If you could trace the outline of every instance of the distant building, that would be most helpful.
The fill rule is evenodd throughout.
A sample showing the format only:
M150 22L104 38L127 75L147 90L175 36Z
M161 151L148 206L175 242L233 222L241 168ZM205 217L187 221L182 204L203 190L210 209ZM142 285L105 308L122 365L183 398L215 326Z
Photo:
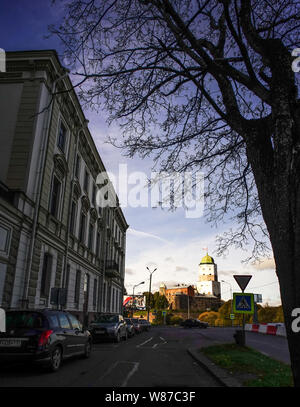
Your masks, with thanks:
M199 265L199 275L197 285L197 290L198 294L203 295L207 295L214 296L220 298L220 282L218 282L217 267L215 263L213 258L207 254L202 259Z
M222 304L220 297L220 284L218 281L217 270L217 266L215 263L213 258L207 254L202 259L199 265L199 270L198 281L196 285L179 284L169 288L163 283L160 286L159 291L160 295L165 295L168 301L170 309L179 309L202 310L210 309L217 310Z
M65 288L67 292L65 308L84 321L98 311L121 312L124 291L126 232L128 225L120 207L112 208L99 208L96 203L96 195L100 186L96 184L97 175L106 170L87 126L87 122L71 82L55 51L11 51L6 54L7 68L5 73L0 73L1 146L0 153L0 306L6 309L22 307L38 308L55 307L51 302L51 291L52 287Z

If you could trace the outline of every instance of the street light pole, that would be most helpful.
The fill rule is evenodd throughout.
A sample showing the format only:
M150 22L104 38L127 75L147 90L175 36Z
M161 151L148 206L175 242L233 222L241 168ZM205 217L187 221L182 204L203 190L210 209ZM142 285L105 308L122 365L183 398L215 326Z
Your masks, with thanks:
M133 286L133 296L132 294L133 300L133 311L135 308L135 297L134 293L135 287L139 286L140 285L144 284L144 282L142 282Z
M232 291L232 287L230 283L226 281L222 280L220 281L227 284L230 286L231 305L231 314L233 314L233 300ZM233 327L233 320L231 320L231 324Z
M149 289L148 295L148 299L147 316L147 321L149 322L150 305L150 294L151 290L152 274L158 269L156 268L151 272L149 268L147 267L146 267L150 274Z

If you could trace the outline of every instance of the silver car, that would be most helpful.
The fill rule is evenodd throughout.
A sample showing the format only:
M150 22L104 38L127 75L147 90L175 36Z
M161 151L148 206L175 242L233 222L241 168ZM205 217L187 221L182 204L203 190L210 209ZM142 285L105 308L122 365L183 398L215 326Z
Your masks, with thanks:
M90 325L89 330L92 336L94 342L98 340L109 339L113 340L116 342L120 342L122 338L125 340L127 339L128 335L126 323L122 315L118 314L98 314Z

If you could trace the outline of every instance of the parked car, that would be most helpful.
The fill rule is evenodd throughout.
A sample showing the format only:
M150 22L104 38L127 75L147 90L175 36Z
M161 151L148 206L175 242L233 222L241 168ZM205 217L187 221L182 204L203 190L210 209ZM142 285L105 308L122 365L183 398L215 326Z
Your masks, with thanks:
M110 339L116 342L120 342L122 338L126 340L128 336L127 326L125 321L122 315L116 314L98 314L90 325L89 327L92 337L94 341L106 339Z
M140 319L136 318L131 318L132 321L134 325L136 335L137 334L138 334L142 332L143 331L142 326L140 322Z
M127 331L128 337L131 337L135 335L135 327L131 319L129 318L125 318L125 320L127 327Z
M76 355L81 355L87 358L90 357L92 346L92 339L90 333L82 327L81 323L70 313L62 311L43 309L45 310L15 310L6 312L6 332L0 333L0 361L22 361L27 362L32 361L45 366L53 372L57 371L60 367L63 360Z
M147 320L141 319L139 320L142 330L147 331L149 331L151 327L151 325Z
M181 325L182 326L185 328L192 328L196 327L201 328L206 328L210 325L207 322L201 321L197 319L195 319L189 318L182 322Z

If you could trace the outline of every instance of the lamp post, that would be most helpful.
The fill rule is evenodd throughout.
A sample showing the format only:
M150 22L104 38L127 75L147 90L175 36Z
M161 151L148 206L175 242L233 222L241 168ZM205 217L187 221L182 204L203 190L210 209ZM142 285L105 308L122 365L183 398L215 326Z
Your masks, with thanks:
M135 308L135 297L134 293L135 287L139 286L140 285L144 284L144 281L140 283L133 286L133 297L132 295L133 299L133 311Z
M149 289L148 295L148 299L147 316L147 321L149 322L150 305L150 294L151 290L152 274L158 269L156 268L151 272L149 268L147 267L146 267L150 274Z
M220 281L227 284L230 286L231 305L231 314L233 314L233 302L232 291L232 287L230 283L226 281L222 280ZM233 327L233 320L231 320L231 324Z

